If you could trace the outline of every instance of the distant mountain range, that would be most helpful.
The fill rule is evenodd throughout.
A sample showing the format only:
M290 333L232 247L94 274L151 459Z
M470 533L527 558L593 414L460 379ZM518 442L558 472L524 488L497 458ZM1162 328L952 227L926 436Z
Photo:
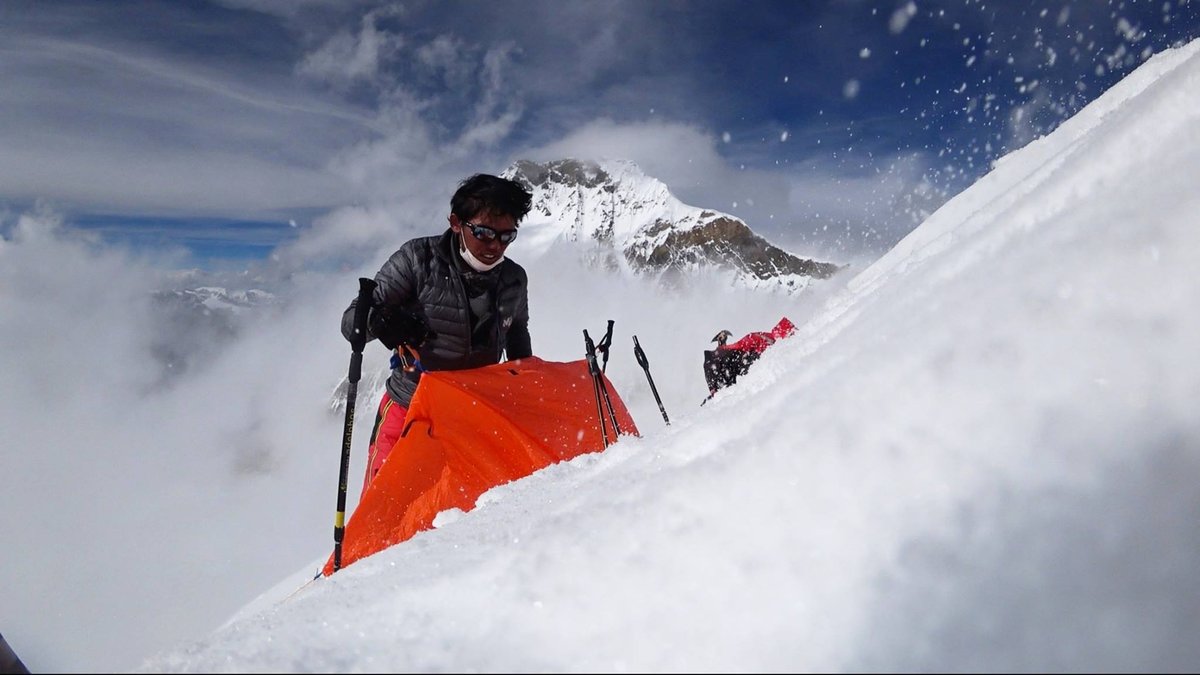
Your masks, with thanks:
M260 289L232 290L220 287L204 286L190 289L160 291L155 294L157 301L180 308L190 308L200 313L217 314L225 312L237 314L262 305L275 303L276 299L272 293Z
M202 362L212 358L226 342L237 334L243 318L248 317L254 309L274 304L278 301L273 294L260 290L229 290L218 287L204 286L195 288L157 291L152 296L153 307L161 319L158 323L162 330L152 337L151 351L160 368L159 384L164 384Z
M633 162L617 160L599 162L568 159L539 163L521 159L502 174L527 186L533 193L533 209L522 225L522 244L546 247L560 241L575 242L590 262L604 267L625 269L634 274L658 276L666 284L686 283L688 276L727 275L731 284L772 291L796 292L805 288L815 279L827 279L842 268L837 264L802 258L769 243L736 217L709 209L693 207L680 202L661 181L645 175Z

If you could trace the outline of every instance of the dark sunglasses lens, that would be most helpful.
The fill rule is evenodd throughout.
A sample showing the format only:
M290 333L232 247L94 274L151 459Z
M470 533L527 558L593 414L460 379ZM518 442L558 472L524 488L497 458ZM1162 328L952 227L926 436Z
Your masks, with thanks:
M471 227L472 232L476 239L483 241L491 241L498 238L501 243L507 244L513 241L517 235L517 231L515 230L500 232L488 227L479 225L467 224Z

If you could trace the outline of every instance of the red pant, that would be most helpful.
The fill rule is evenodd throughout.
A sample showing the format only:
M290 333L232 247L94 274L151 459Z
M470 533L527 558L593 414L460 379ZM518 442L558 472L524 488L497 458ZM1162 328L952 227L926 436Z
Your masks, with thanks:
M368 485L378 472L402 433L408 409L394 402L385 390L375 421L368 453L368 458L363 486L364 494Z

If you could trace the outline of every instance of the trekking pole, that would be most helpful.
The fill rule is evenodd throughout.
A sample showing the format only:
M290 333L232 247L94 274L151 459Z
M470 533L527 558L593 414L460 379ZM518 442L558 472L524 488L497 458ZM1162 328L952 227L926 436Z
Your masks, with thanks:
M605 419L599 383L599 368L596 361L594 344L585 328L583 334L585 342L585 349L589 373L591 377L597 406L598 415L604 446L606 449L610 444Z
M368 313L372 304L376 281L366 278L359 278L360 287L354 313L352 334L350 340L352 351L348 375L347 401L344 425L334 535L335 544L333 556L333 568L335 572L340 569L345 525L345 508L355 405L357 394L357 386L361 376L362 353L366 342L366 330Z
M596 350L603 354L603 359L601 365L601 373L605 372L607 363L609 356L609 349L611 344L614 321L610 319L607 323L607 327L606 334L596 346Z
M621 432L613 407L607 386L604 381L602 368L600 371L593 371L593 378L597 388L602 394L611 420L615 435L619 436ZM597 348L591 347L591 340L585 330L585 342L590 350L594 352ZM608 328L609 334L605 339L611 340L611 334L612 322L610 319ZM604 352L607 360L607 351Z
M644 371L665 423L669 426L670 424L669 419L649 370L648 360L644 352L639 343L637 336L633 336L635 358Z

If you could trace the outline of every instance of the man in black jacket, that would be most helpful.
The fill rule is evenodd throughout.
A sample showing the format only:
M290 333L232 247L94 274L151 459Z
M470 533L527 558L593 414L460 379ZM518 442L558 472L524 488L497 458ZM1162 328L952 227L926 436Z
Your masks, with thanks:
M367 341L376 338L394 353L392 372L374 424L369 449L364 491L384 462L403 429L408 407L423 370L456 370L480 367L532 355L530 335L526 270L503 254L517 235L519 224L531 208L531 195L519 182L479 173L462 181L452 198L448 229L443 234L409 240L387 260L375 277L376 285L368 321ZM343 314L342 333L349 339L352 334L356 299Z

